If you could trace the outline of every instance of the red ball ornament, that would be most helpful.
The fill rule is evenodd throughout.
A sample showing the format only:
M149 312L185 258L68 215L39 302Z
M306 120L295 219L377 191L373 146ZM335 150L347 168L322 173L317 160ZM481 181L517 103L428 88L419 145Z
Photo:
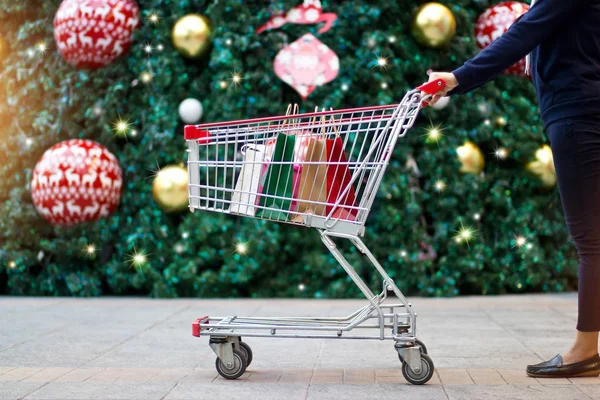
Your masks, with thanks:
M116 209L120 201L122 184L122 173L117 158L103 146L90 140L69 140L57 144L46 151L38 162L34 170L31 185L33 202L39 213L53 225L72 225L94 220L108 216Z
M87 68L96 69L108 65L118 57L127 52L133 41L133 32L139 24L139 9L134 0L63 0L56 14L54 21L54 35L59 50L67 62L79 68Z
M507 31L514 22L523 14L529 10L529 6L523 3L512 1L507 1L495 5L489 8L478 18L475 29L475 36L477 44L481 49L485 48ZM525 69L525 58L506 71L505 74L521 76L526 76Z

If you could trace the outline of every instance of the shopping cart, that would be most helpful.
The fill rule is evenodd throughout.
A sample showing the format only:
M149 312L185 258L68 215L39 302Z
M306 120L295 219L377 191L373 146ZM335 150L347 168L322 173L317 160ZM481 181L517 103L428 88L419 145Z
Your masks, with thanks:
M424 344L417 339L416 313L394 282L359 237L364 236L367 218L398 138L403 137L413 125L426 100L446 86L444 81L436 80L408 92L400 104L282 116L220 123L212 123L185 127L185 138L188 144L189 204L190 211L201 210L246 216L314 228L318 231L323 242L367 299L368 304L346 317L200 317L192 323L193 336L208 336L210 346L217 356L216 369L223 378L236 379L243 374L254 358L251 349L241 337L256 337L391 340L402 364L402 372L406 380L413 384L424 384L433 376L434 365ZM382 292L375 295L338 249L333 239L347 239L366 257L382 278ZM359 328L364 329L372 333L355 334ZM387 302L389 294L395 296L392 303Z

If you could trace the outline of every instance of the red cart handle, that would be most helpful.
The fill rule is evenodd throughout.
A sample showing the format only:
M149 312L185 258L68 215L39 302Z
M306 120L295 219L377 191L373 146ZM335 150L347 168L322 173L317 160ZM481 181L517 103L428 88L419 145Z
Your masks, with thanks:
M441 90L443 90L446 86L446 82L442 79L439 79L432 81L418 87L417 86L417 90L419 90L433 96Z

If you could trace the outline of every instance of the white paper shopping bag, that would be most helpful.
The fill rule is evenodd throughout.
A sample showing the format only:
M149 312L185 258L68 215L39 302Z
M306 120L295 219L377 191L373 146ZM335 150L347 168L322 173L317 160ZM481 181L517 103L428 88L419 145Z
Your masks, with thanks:
M242 169L241 169L232 198L229 212L233 213L254 216L256 211L255 204L258 193L259 186L265 158L266 145L252 145L245 146L242 150L244 157Z

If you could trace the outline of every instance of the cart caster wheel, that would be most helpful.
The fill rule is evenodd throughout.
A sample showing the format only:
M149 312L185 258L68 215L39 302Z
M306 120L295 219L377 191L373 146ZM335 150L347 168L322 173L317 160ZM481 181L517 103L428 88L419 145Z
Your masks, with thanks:
M415 344L420 346L421 350L421 354L428 354L428 352L427 348L423 342L417 339L415 342ZM404 361L401 355L398 353L399 360L402 362L404 362Z
M410 383L414 385L422 385L426 383L430 380L433 375L434 371L434 365L432 360L425 354L421 354L421 370L419 373L415 373L409 366L406 362L402 364L402 372L405 379Z
M240 341L239 345L241 352L245 354L244 355L247 361L247 368L251 363L253 359L253 353L250 347L247 343Z
M233 351L234 365L230 368L223 364L223 363L218 357L216 360L216 370L223 378L228 379L236 379L240 377L245 371L247 367L247 361L243 352L234 348Z

